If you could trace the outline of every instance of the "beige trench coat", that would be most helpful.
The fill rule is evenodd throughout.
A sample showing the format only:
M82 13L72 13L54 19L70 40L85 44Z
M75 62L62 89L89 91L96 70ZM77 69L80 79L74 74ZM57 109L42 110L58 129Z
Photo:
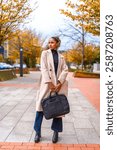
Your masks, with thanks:
M51 50L49 49L50 50L43 51L41 55L41 81L39 89L37 90L36 101L36 111L43 111L41 105L41 100L44 98L48 97L50 93L50 90L49 90L47 82L51 82L55 85L57 85L57 80L59 80L62 84L62 86L59 92L59 93L64 94L67 96L68 94L68 81L66 79L68 72L68 68L66 64L63 56L58 52L58 58L59 62L58 64L57 77L55 74L54 65L53 56Z

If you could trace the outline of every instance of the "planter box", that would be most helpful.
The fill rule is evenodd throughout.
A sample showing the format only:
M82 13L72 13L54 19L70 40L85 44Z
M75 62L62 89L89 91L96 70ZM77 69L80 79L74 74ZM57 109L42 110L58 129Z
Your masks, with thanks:
M30 72L31 71L40 71L40 69L38 68L28 68Z
M30 73L28 68L24 68L23 70L23 74L29 74ZM14 70L16 70L16 74L20 74L20 69L18 68L16 69Z
M5 70L0 70L0 81L3 81L12 79L17 77L16 74L16 73L15 69L7 69Z
M83 72L79 71L75 71L77 72L74 72L73 76L75 77L86 78L100 78L100 74L99 73L95 73L85 72L81 71Z

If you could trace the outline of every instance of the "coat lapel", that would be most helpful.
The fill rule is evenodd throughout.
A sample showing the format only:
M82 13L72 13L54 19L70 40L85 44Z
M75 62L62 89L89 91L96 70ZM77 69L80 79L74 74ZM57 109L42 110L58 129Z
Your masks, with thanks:
M58 51L58 65L57 76L58 78L61 66L61 56Z
M54 73L55 73L54 62L52 53L50 49L49 48L48 53L49 63L51 66ZM61 66L61 58L62 60L60 53L58 51L58 63L57 76L58 78Z
M53 71L55 72L54 63L53 56L51 50L49 49L48 51L49 63L51 66Z

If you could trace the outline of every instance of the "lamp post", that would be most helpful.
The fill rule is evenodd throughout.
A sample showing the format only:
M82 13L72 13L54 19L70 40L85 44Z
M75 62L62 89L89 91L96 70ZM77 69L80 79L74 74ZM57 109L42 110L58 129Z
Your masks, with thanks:
M23 48L21 46L20 51L20 77L23 77Z

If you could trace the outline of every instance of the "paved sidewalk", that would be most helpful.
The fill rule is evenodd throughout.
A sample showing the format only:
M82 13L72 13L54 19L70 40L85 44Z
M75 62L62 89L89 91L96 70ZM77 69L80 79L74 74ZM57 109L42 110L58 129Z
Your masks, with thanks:
M16 79L11 80L2 82L0 84L0 141L3 142L33 142L34 137L35 133L33 129L33 125L35 116L35 100L36 92L38 88L38 80L40 76L40 72L32 72L28 75L24 75L24 77L19 77ZM99 144L100 125L99 120L100 120L99 113L95 108L81 92L78 88L72 88L72 86L73 82L69 81L69 96L68 96L71 108L71 112L63 118L64 124L64 129L62 133L60 135L59 142L57 143L66 144ZM53 133L50 128L52 119L48 121L44 119L43 121L42 128L42 138L41 143L51 143L52 133ZM89 149L87 145L84 146L86 147L80 148L76 148L78 150L99 150L99 145L97 149L95 146ZM74 147L75 149L74 145L71 146L73 147L69 148L65 148L69 150L70 150ZM0 148L2 149L2 144L0 144L1 146Z
M76 88L80 90L83 95L87 97L88 101L95 107L98 112L100 112L100 79L94 78L73 78L73 73L69 73L68 77L70 82L72 82L71 86L70 87L72 88Z

